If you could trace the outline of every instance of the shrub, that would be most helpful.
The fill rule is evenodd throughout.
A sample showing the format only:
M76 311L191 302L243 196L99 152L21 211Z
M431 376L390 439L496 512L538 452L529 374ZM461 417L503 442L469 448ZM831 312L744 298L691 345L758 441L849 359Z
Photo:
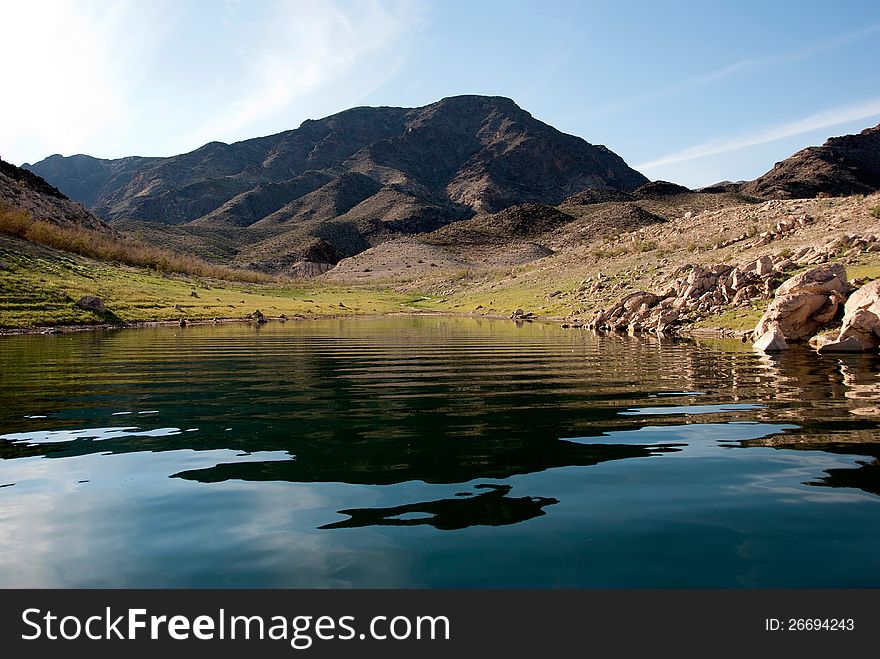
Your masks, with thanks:
M869 212L872 217L876 219L880 219L880 204L878 204L871 208Z
M173 272L212 278L255 283L264 283L276 281L275 277L267 274L208 263L196 257L153 246L115 234L92 230L77 226L64 226L33 218L25 211L0 206L0 233L102 261L117 262L148 268L167 273Z

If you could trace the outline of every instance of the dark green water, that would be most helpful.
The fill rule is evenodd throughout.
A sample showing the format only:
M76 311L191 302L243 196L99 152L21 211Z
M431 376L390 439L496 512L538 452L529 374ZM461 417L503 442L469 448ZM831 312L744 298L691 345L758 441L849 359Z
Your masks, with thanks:
M701 344L597 335L543 325L427 317L272 324L0 338L0 586L223 587L880 587L880 383L877 357L829 358L798 350L775 359L756 355L740 344Z

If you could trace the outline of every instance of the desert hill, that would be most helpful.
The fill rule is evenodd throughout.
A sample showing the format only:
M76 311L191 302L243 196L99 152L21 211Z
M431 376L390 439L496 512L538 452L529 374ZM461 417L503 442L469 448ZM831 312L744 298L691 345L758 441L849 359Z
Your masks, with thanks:
M108 225L84 208L82 204L73 202L57 189L42 178L25 169L0 160L0 206L6 211L23 211L46 222L69 227L80 227L103 231L111 231Z
M822 194L830 196L843 196L857 194L869 194L880 189L880 124L856 134L830 138L822 146L805 148L783 161L776 164L771 170L754 181L744 184L741 189L743 193L766 199L810 198Z

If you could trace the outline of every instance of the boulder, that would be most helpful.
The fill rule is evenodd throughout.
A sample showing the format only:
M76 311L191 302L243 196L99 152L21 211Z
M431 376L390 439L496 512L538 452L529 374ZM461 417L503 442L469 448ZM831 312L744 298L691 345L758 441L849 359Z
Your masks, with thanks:
M657 310L650 320L657 319L652 323L656 328L656 332L661 335L670 331L680 316L680 312L675 309L670 309L658 308Z
M764 335L773 325L777 326L785 338L790 341L800 341L813 336L816 332L833 319L838 309L840 300L836 297L817 293L799 292L798 293L777 297L773 300L755 328L754 335L758 337Z
M76 306L84 310L100 313L106 313L106 307L100 297L89 295L87 295L80 298L80 299L76 304Z
M844 266L838 263L826 263L810 269L787 280L780 285L776 292L777 297L799 292L823 293L827 294L834 290L846 296L850 289Z
M764 352L778 352L786 350L789 347L781 330L778 324L773 324L768 327L764 333L760 335L753 345L754 349Z
M818 347L820 352L860 352L876 350L880 344L880 279L861 286L847 301L841 328L835 340L825 342Z
M628 311L641 311L653 307L659 300L659 296L646 291L637 291L628 295L621 299L619 304Z
M765 275L773 270L773 261L770 256L764 255L740 268L741 273L753 273L759 276Z
M874 280L863 285L851 295L847 301L845 308L845 317L849 316L859 310L867 310L873 313L880 311L880 280Z
M814 335L837 316L839 308L850 288L842 265L834 263L821 265L804 272L783 282L776 291L776 295L754 330L753 336L757 338L755 345L756 349L763 349L759 345L775 346L768 336L768 332L775 328L786 342L804 340Z
M826 341L817 346L817 350L820 354L833 353L860 352L864 352L871 349L871 346L866 344L856 336L851 336L845 339Z

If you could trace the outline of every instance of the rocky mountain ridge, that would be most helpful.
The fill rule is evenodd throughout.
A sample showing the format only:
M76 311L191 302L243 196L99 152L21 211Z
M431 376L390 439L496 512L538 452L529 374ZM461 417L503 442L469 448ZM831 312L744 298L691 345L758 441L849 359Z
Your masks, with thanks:
M648 181L607 148L561 132L539 121L504 97L456 96L420 108L358 107L318 120L308 120L295 130L230 144L212 142L191 152L167 158L130 158L103 160L80 155L66 158L57 155L27 166L107 220L223 229L244 228L233 248L237 252L247 245L248 258L257 263L296 260L315 239L325 240L344 255L352 255L391 236L426 232L474 215L496 212L524 202L555 204L587 188L612 188L629 192ZM263 256L252 245L269 239ZM286 254L277 253L282 243ZM153 236L155 230L140 228Z
M757 179L739 186L743 193L765 199L811 198L821 194L831 196L844 196L856 194L869 194L880 189L880 125L864 130L857 134L830 138L821 146L804 148L785 160L778 163L768 172Z
M710 210L773 199L808 198L870 192L880 188L880 126L801 150L752 182L724 182L695 191L667 181L648 181L603 146L595 146L537 121L507 98L461 95L419 108L354 108L320 120L308 120L295 130L228 145L214 141L192 152L169 158L130 158L108 161L82 156L54 156L32 166L65 191L79 195L123 231L148 243L165 245L221 263L295 275L325 273L344 260L332 277L390 275L437 260L450 264L520 262L539 259L596 235L609 235ZM410 263L406 252L434 257Z

